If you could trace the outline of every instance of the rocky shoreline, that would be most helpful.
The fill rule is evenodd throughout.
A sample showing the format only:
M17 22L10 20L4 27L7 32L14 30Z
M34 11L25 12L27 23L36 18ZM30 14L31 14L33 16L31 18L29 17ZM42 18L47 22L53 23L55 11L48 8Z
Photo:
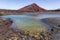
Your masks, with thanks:
M10 19L0 18L0 40L17 40L18 39L18 35L12 31L12 30L8 28L12 23L12 21Z
M60 17L56 17L54 18L49 18L43 19L43 21L51 26L51 30L49 34L48 32L49 40L60 40Z

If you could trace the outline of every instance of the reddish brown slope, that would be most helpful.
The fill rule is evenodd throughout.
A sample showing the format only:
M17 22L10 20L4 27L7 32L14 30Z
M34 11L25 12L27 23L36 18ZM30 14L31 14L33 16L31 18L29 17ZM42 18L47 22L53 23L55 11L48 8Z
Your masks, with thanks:
M27 6L20 9L19 10L19 11L24 12L41 12L46 11L46 10L38 6L38 5L34 3L32 4Z

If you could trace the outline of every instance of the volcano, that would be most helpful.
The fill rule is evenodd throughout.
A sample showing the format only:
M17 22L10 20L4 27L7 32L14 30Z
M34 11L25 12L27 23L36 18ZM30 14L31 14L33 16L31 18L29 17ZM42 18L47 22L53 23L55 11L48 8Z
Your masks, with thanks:
M38 6L38 5L34 3L32 4L19 9L18 10L22 12L43 12L47 10L43 8Z

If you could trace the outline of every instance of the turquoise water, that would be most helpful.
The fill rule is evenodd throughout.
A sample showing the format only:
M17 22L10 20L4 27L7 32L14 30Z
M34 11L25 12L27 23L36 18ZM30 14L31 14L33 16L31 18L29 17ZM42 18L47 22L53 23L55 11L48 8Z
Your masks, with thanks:
M19 29L22 27L29 27L36 26L40 26L39 22L38 21L35 16L31 16L23 15L8 15L6 16L0 16L3 18L12 18L10 19L14 22L13 23L10 27L10 28Z
M49 30L50 28L50 26L42 21L41 19L48 18L60 17L60 14L40 14L35 16L31 15L33 16L29 15L10 15L2 16L0 17L7 18L12 18L10 19L14 22L13 23L10 27L11 28L16 28L16 26L23 26L21 25L25 26L29 26L36 25L41 25L46 26Z

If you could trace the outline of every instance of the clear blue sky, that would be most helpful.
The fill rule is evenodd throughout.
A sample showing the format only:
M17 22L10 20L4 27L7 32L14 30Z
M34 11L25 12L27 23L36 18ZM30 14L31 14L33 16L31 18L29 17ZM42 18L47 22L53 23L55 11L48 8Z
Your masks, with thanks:
M3 9L18 9L28 5L34 3L38 4L40 7L47 9L55 9L60 8L60 0L0 0L0 8Z

